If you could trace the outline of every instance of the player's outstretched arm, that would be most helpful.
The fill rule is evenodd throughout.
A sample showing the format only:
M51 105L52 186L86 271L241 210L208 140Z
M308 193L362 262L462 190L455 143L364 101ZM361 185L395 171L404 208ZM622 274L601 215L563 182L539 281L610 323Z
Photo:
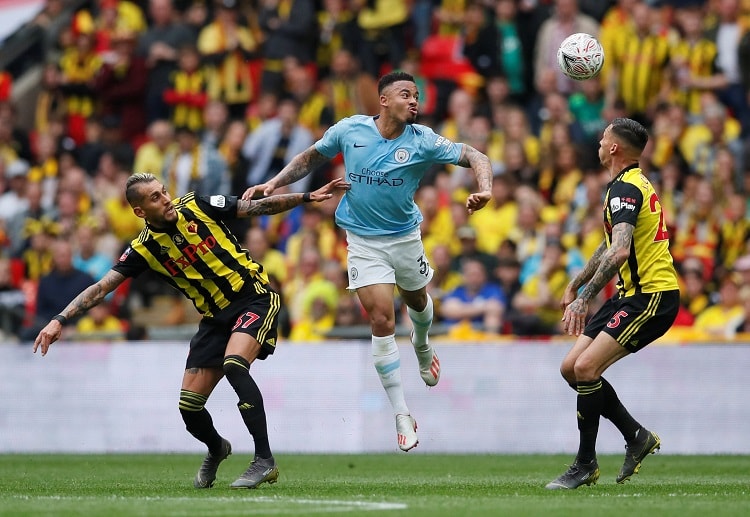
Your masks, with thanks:
M467 144L463 144L463 150L458 165L464 167L469 167L474 171L479 189L479 192L471 194L467 199L466 206L469 214L484 207L488 203L491 198L492 178L492 170L489 158L484 154Z
M268 182L249 187L243 194L241 200L250 200L257 196L270 196L276 188L294 183L328 161L328 159L316 150L315 146L313 145L296 156L275 176Z
M246 200L242 199L238 200L237 211L238 217L244 217L262 215L275 214L289 210L305 202L320 202L331 198L337 192L341 192L350 189L350 184L346 182L343 178L337 178L315 191L302 194L298 193L274 195L266 198L254 200Z
M40 332L35 340L33 347L33 352L35 353L40 346L42 355L45 356L51 344L58 340L62 332L62 326L63 322L78 315L82 314L92 307L100 303L104 297L115 289L126 280L125 276L111 269L103 278L83 291L70 302L56 318L60 317L62 318L51 320Z

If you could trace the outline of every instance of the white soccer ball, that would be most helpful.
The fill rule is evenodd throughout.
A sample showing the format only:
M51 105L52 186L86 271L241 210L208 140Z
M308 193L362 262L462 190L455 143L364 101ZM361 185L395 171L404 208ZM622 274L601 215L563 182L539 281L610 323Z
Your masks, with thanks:
M567 76L575 80L585 80L596 76L602 68L604 61L604 52L600 43L594 36L584 33L576 33L567 37L561 44L558 50L557 55L558 64L562 72Z

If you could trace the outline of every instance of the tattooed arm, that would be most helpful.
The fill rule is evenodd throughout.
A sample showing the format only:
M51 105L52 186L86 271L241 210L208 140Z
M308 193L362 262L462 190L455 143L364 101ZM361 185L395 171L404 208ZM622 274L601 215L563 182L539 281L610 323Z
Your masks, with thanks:
M103 278L83 291L70 302L59 314L66 320L70 319L84 313L92 307L98 304L111 292L126 280L125 276L111 269ZM41 344L41 351L43 356L46 355L50 345L60 338L62 331L62 323L54 318L41 330L36 339L33 346L33 351L35 354Z
M323 201L332 197L335 191L348 190L351 186L341 178L337 178L315 191L307 193L280 194L257 200L249 199L238 199L237 204L237 217L245 217L280 213L291 209L305 202L318 202Z
M628 223L620 223L613 226L611 244L609 248L599 247L594 255L585 268L569 285L562 303L564 308L563 323L563 331L571 335L578 335L585 329L585 321L588 311L588 304L615 275L629 256L634 226ZM588 282L580 294L567 305L565 300L574 297L575 290L588 280Z
M492 179L493 175L490 161L488 157L468 144L463 144L463 149L461 157L456 165L473 169L479 189L479 192L471 194L467 199L466 206L470 214L484 207L491 198Z
M251 200L258 193L267 196L271 195L276 188L293 183L306 176L311 172L330 160L318 152L314 145L313 145L296 156L275 176L268 182L249 187L241 197L242 200Z

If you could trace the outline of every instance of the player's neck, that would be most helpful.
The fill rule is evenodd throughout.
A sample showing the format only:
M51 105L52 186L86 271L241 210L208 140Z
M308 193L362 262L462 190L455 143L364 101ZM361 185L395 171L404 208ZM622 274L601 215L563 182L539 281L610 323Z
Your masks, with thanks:
M614 179L616 177L626 168L633 166L639 166L638 159L630 158L624 158L622 159L612 160L609 167L610 179Z
M405 128L405 124L403 123L381 115L375 118L375 124L382 137L388 140L392 140L400 136L403 132Z

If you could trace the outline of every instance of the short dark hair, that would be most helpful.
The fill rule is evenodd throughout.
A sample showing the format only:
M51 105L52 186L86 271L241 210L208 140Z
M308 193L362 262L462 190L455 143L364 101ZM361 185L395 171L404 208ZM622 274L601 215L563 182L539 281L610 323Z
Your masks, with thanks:
M405 72L399 71L394 71L382 76L378 82L378 94L381 95L385 88L398 81L407 81L415 83L414 77L410 74Z
M648 132L645 127L638 122L628 118L615 118L611 123L611 130L614 135L628 146L641 153L648 142L649 136Z
M157 179L152 173L135 173L129 177L126 183L126 198L130 205L133 206L141 200L141 195L138 186L142 184L149 183L153 181L157 181Z

